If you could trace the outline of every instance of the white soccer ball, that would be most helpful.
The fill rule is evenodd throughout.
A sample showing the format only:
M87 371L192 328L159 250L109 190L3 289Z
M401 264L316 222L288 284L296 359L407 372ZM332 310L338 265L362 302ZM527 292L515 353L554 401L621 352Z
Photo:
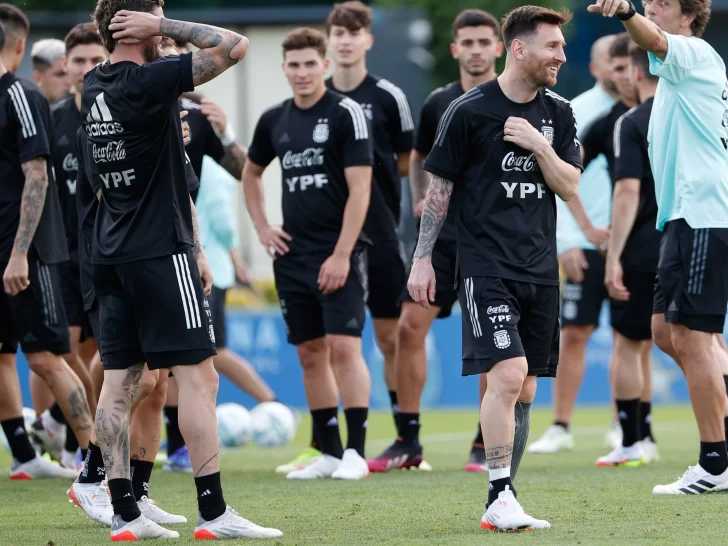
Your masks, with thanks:
M220 445L227 447L235 447L244 445L250 441L251 435L251 413L244 407L235 403L225 403L220 405L216 409L218 428L218 433Z
M31 408L24 407L22 410L22 414L25 424L26 431L30 430L31 426L36 419L36 412ZM10 451L9 444L2 428L0 428L0 443L6 451Z
M278 402L264 402L255 407L251 412L253 432L253 440L256 445L260 447L280 447L286 445L294 438L296 430L296 420L294 415L290 408Z

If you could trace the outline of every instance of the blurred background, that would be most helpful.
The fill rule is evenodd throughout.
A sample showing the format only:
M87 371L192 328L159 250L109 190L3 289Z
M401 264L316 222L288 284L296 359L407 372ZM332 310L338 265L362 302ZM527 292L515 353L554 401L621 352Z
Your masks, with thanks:
M250 39L250 49L244 62L196 91L222 105L242 145L247 146L258 118L265 108L290 96L290 89L281 72L281 39L294 26L322 27L333 3L320 0L166 0L165 15L170 18L213 24L239 31ZM406 93L416 120L424 100L433 89L458 78L458 65L450 56L451 24L457 13L466 8L481 8L499 17L520 3L514 0L365 0L373 9L374 46L367 59L369 71L393 82ZM252 283L229 291L228 334L230 348L248 358L285 404L305 407L300 371L293 347L288 345L272 280L272 263L260 245L247 215L240 190L236 204L240 238L240 254L249 264ZM449 319L437 321L428 338L429 377L424 401L427 406L474 406L477 402L476 378L460 378L460 315L457 311ZM565 28L567 63L561 70L555 91L569 100L594 85L588 69L590 47L596 38L624 30L620 22L586 13L587 0L564 1L542 0L539 4L551 7L568 7L576 14L572 23ZM62 39L73 25L90 19L95 0L11 0L29 14L32 26L26 57L18 75L32 80L29 51L36 40L52 37ZM607 375L611 336L605 309L602 318L604 324L591 339L586 360L589 368L579 403L607 404L610 398ZM672 361L655 348L653 361L654 402L687 402L687 392L680 373ZM373 374L373 407L388 407L389 401L382 373L382 360L368 323L363 340L364 352ZM705 37L725 59L728 53L728 0L713 0L713 15ZM281 179L278 162L268 167L264 178L268 216L272 222L280 222ZM415 234L407 181L403 179L401 237L410 256ZM253 403L223 378L220 393L220 402L233 400ZM548 403L551 394L549 385L539 390L536 403ZM23 377L24 395L28 397L27 384ZM27 374L26 366L18 366L21 373Z

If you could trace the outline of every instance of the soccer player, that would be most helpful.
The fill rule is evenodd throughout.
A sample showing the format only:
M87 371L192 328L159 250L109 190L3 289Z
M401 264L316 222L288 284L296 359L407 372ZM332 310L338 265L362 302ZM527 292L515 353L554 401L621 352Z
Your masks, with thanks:
M656 227L662 232L652 328L654 339L665 352L674 354L686 377L700 436L699 464L690 467L677 482L654 487L653 494L697 494L728 489L728 454L723 420L726 392L719 361L727 356L715 337L723 332L728 296L728 161L728 85L724 62L711 46L701 38L710 17L710 2L701 0L673 3L649 1L645 3L646 18L637 14L632 3L625 0L602 0L588 7L588 11L619 18L637 45L649 52L650 73L659 77L649 128L650 138L649 156L655 181L658 209Z
M604 286L604 255L597 249L608 237L610 210L609 206L612 187L604 156L600 155L583 172L578 194L584 210L582 220L586 224L579 226L569 209L578 199L572 199L566 204L557 200L557 244L559 260L567 279L562 296L562 325L558 374L553 383L554 422L539 439L528 447L528 453L553 453L574 448L574 438L569 426L585 370L586 344L598 325L599 316L606 293ZM612 108L618 95L612 75L612 60L609 55L609 49L616 36L609 35L598 39L592 44L590 70L596 81L594 86L571 101L578 127L577 138L583 138L585 128Z
M606 264L605 283L609 291L611 322L614 332L612 363L614 380L614 393L622 431L622 443L605 456L597 459L597 466L637 466L656 458L656 447L650 433L643 439L643 422L641 418L644 365L641 361L652 345L651 319L652 315L654 276L658 266L660 234L655 228L657 213L653 178L649 160L647 135L654 95L657 87L658 78L649 73L648 53L632 44L630 73L641 104L619 117L614 129L615 185L612 206L612 219Z
M456 283L456 242L454 216L450 216L443 225L432 252L432 262L435 270L437 290L435 300L430 309L425 309L411 300L406 291L398 327L396 356L397 392L400 415L400 425L398 439L380 455L368 462L370 470L376 472L387 471L392 468L404 468L422 465L422 448L419 441L420 419L420 403L427 376L427 360L425 350L425 339L434 319L450 317L452 306L457 299ZM497 19L490 14L479 10L465 10L456 17L452 26L453 41L450 47L451 54L459 63L460 79L432 92L422 108L416 139L410 158L410 185L416 217L420 217L427 187L427 176L422 166L434 143L439 120L451 102L473 88L496 77L496 60L502 55L503 45L500 39L500 27ZM481 428L479 423L465 471L481 472L486 470ZM485 390L485 376L481 376L480 400Z
M65 314L62 305L57 265L68 258L66 244L50 158L49 130L51 122L48 103L34 84L17 78L3 67L3 75L0 84L0 114L2 118L0 169L3 191L0 231L0 268L3 272L4 289L0 296L0 383L2 389L3 411L0 417L14 456L13 468L10 473L12 479L29 479L51 475L69 475L46 466L28 446L21 414L22 404L15 365L15 355L19 343L28 359L30 369L41 377L58 402L58 412L67 418L77 437L82 448L86 450L91 430L92 420L83 385L60 355L67 354L69 345ZM3 60L9 50L15 57L18 42L24 47L26 27L16 22L28 19L16 8L0 6L0 18L14 40L4 44ZM16 69L22 58L22 50L18 58L11 59Z
M432 174L423 210L419 239L408 284L411 297L427 309L436 297L436 278L431 262L432 250L452 199L456 226L460 276L459 298L463 313L463 375L486 373L488 382L480 413L490 481L488 504L480 525L488 530L549 529L549 523L526 514L514 495L512 478L519 461L518 443L525 445L530 419L527 409L516 421L517 405L533 402L537 376L555 377L558 360L559 318L559 280L555 230L555 195L567 201L576 195L582 166L574 116L569 101L544 88L555 85L560 67L566 62L561 26L571 21L570 12L527 5L510 11L502 21L502 34L507 53L505 70L497 79L481 84L451 103L441 119L436 140L423 168Z
M180 125L179 95L211 80L240 61L246 52L249 40L233 32L209 26L165 19L160 0L133 3L144 12L119 9L132 4L126 0L99 0L93 18L111 59L89 71L84 80L81 115L87 141L79 150L94 192L100 197L95 220L92 254L93 283L99 305L99 336L105 374L94 427L104 460L114 514L111 531L112 541L180 536L146 519L136 501L130 476L129 416L146 361L148 369L172 368L185 403L180 406L180 426L187 440L194 471L200 516L193 535L198 539L281 537L281 531L262 528L244 519L226 504L222 493L215 407L218 379L211 358L215 354L211 324L206 313L211 277L200 243L186 171L186 162ZM155 60L162 36L190 40L199 50L194 53ZM107 149L116 150L110 161L96 161Z
M414 123L408 101L403 91L388 80L375 76L367 71L366 55L373 45L371 9L358 0L351 0L335 5L326 22L328 45L334 64L332 76L325 81L328 88L345 95L360 104L371 124L375 157L369 210L363 231L371 242L367 255L369 290L367 304L372 318L376 340L384 359L384 373L396 429L400 435L394 361L396 345L397 324L400 313L400 299L406 285L406 267L397 229L400 221L401 177L407 177L409 169L409 157L413 142Z
M48 101L52 104L63 98L70 91L70 84L66 68L65 57L65 45L63 41L56 39L44 39L35 43L31 50L31 57L33 68L33 78Z
M0 59L8 72L15 73L19 68L25 53L26 44L30 31L30 23L24 12L19 8L11 4L5 3L0 3L0 23L4 27L5 37L5 44L0 55Z
M257 123L243 175L243 189L248 210L261 242L272 258L276 284L289 342L295 345L303 372L304 386L322 454L306 467L286 474L288 479L363 479L369 472L364 453L370 391L370 375L362 354L360 335L365 322L366 278L366 252L363 248L361 232L368 209L372 179L373 145L370 125L360 105L354 100L327 89L324 80L328 67L325 38L317 29L299 28L288 33L283 41L283 71L293 90L293 97L268 109ZM277 156L281 162L283 193L282 198L283 226L270 226L265 211L262 178L263 171ZM343 402L348 434L346 451L342 446L338 421L339 391Z

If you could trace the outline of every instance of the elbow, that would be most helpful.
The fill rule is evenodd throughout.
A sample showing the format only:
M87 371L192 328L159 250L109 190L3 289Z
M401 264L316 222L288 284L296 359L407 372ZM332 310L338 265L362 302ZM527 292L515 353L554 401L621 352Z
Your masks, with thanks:
M578 193L578 178L575 184L570 184L559 192L559 197L565 202L567 202L574 198Z
M240 62L246 56L249 46L249 39L246 37L232 32L233 36L232 41L234 44L231 49L229 46L225 52L226 57L234 64Z

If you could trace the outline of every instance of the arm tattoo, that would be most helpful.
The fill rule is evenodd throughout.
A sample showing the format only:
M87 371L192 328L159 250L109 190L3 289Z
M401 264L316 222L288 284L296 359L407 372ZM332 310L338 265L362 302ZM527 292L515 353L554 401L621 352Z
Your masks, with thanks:
M485 450L486 460L489 468L494 469L506 468L506 467L510 466L512 457L513 447L513 443L504 446L488 449Z
M216 453L211 457L204 463L203 463L199 469L195 474L195 478L199 477L201 473L209 463L210 463L214 460L219 457L219 453L220 452Z
M237 143L233 143L233 144L225 148L225 153L219 163L226 171L239 181L241 180L243 168L247 157L245 149Z
M423 169L424 162L421 157L417 156L412 158L410 171L409 175L410 183L414 197L416 203L425 198L427 190L428 180L427 174Z
M445 221L451 196L453 191L453 183L438 176L433 176L427 191L422 216L418 243L414 255L414 259L431 256L436 241L440 231Z
M45 159L37 158L22 164L22 169L25 176L25 182L22 194L19 225L14 242L13 251L20 253L27 253L29 249L43 212L48 185L47 165Z
M200 240L199 229L199 225L197 217L196 210L192 197L190 197L190 203L192 216L193 232L193 240L194 242L193 253L196 260L202 252L203 248Z

